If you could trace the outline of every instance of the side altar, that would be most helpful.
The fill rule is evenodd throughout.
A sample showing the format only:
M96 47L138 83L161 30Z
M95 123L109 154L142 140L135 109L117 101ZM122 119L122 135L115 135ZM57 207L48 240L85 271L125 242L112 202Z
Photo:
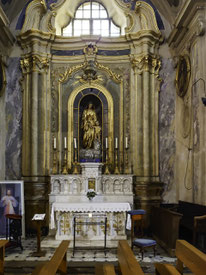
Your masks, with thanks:
M126 239L126 212L132 208L133 204L133 177L129 174L118 174L102 175L102 163L80 163L82 174L54 175L51 176L51 192L49 196L50 210L50 229L55 229L55 238L58 240L66 239L73 240L73 231L74 213L104 213L107 217L107 240L115 240ZM104 229L102 225L88 225L87 228L84 226L79 226L76 232L76 236L77 240L104 240ZM88 190L94 190L96 195L91 201L87 196ZM128 219L127 221L127 227L131 226ZM91 216L91 220L95 218Z

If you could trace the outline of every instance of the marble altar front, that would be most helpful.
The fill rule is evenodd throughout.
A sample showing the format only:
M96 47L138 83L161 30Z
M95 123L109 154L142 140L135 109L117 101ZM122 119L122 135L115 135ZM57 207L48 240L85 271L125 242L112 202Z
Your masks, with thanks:
M82 173L77 175L51 175L51 192L49 196L50 208L50 230L55 229L55 237L57 240L66 239L73 239L73 223L74 213L80 212L87 213L105 213L107 216L108 240L117 240L126 238L126 212L132 208L133 204L133 195L132 191L133 183L133 179L132 175L102 175L101 169L102 165L101 163L83 163L81 166ZM78 228L77 237L81 240L101 240L105 237L100 224L95 226L90 226L87 228ZM90 201L87 196L87 191L92 189L96 192L96 196Z

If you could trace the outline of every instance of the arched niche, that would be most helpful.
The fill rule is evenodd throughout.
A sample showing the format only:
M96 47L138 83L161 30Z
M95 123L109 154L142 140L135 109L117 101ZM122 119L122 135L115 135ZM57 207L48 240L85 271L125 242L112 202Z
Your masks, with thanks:
M101 161L105 158L103 154L104 150L104 143L105 137L108 137L108 104L107 99L103 93L99 90L94 88L88 88L79 92L76 96L74 101L73 110L73 115L74 119L73 124L73 128L74 138L76 138L78 142L79 148L80 150L84 149L83 140L83 135L84 135L82 127L82 118L84 110L87 109L89 104L91 103L94 107L98 122L101 129L100 138L100 143L101 159L96 159L96 162ZM81 152L79 152L78 160L81 162L85 161L81 155ZM92 144L92 148L94 148L94 144Z
M73 144L73 139L77 137L78 143L78 155L79 153L79 148L81 148L81 143L80 138L81 132L79 128L81 127L80 122L81 124L81 116L84 108L90 99L96 105L97 109L97 113L98 117L102 124L102 132L101 137L102 149L104 146L104 141L106 137L108 137L109 153L109 157L112 162L113 160L113 155L112 151L114 140L114 106L113 99L110 93L106 88L101 85L93 83L87 84L82 85L75 89L71 94L68 100L68 136L67 134L68 140L68 166L70 169L73 161L73 155L74 151Z

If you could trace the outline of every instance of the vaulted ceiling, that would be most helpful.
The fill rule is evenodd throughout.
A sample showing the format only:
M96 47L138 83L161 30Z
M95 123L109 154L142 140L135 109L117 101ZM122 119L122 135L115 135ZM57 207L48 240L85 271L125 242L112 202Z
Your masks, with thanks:
M164 18L168 20L168 22L171 26L174 24L176 16L181 8L182 4L186 1L184 0L144 0L142 1L149 2L147 3L152 2L159 12ZM32 0L17 0L19 1L13 0L0 0L0 4L2 7L10 22L12 22L17 16L27 3L31 1ZM131 3L139 0L122 0L122 1ZM45 2L56 2L53 0L48 0Z

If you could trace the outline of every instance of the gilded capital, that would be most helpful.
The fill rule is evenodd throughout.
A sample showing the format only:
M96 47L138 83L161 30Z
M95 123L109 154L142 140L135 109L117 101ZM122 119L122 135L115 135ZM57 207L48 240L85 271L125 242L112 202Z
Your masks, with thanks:
M159 59L159 57L148 55L141 56L137 56L131 55L130 58L132 66L132 67L134 70L138 70L138 73L142 73L144 71L149 71L150 73L158 75L160 67L161 67L161 62Z
M30 58L23 58L20 60L21 68L23 73L27 73L30 72Z
M38 71L47 70L49 66L49 59L44 57L40 57L36 55L33 55L32 58L32 70L34 71Z

